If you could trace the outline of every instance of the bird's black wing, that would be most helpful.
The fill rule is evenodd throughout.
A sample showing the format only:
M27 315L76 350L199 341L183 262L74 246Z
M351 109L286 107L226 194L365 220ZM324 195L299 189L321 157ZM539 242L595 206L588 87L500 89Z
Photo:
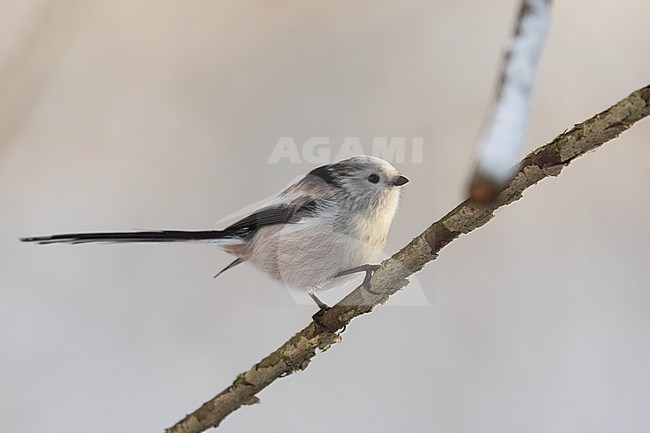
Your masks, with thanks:
M296 203L292 203L272 205L258 210L225 228L223 231L244 238L248 238L263 227L279 224L295 223L304 218L312 215L318 206L317 200L310 200L304 201L300 204Z

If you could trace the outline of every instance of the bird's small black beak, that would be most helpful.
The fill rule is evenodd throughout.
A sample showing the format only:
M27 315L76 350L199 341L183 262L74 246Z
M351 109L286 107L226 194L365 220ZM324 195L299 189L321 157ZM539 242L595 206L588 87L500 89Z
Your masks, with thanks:
M404 176L400 175L394 179L392 183L396 186L400 186L404 185L409 182L409 179Z

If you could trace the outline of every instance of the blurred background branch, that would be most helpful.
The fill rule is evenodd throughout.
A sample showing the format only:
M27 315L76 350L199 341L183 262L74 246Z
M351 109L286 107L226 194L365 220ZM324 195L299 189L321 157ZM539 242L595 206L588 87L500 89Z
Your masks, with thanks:
M476 164L469 188L469 195L474 201L486 202L494 199L517 169L516 165L527 134L532 93L538 62L550 24L550 0L522 0L515 28L504 57L494 102L477 149Z

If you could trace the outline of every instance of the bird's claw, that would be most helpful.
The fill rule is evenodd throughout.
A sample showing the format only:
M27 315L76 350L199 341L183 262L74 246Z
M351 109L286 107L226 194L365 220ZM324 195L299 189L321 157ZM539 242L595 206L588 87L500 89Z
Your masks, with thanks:
M359 272L365 272L365 276L361 286L368 292L375 295L383 295L384 293L372 290L371 279L375 271L381 267L380 265L368 264L360 266L340 272L337 277Z

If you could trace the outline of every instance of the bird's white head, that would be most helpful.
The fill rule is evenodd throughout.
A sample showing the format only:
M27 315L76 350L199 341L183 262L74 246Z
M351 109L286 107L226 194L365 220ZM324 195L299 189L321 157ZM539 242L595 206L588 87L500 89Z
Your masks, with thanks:
M403 176L388 162L378 157L363 155L358 155L327 165L312 170L309 174L320 178L333 187L339 188L341 193L347 195L350 202L355 207L380 207L385 204L398 201L400 187L409 182L408 178Z

